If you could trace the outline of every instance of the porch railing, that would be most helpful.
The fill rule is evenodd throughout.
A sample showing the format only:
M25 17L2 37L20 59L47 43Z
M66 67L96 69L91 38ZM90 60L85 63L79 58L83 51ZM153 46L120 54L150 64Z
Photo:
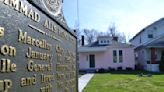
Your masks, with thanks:
M159 64L160 61L156 61L150 62L152 61L147 61L147 64Z

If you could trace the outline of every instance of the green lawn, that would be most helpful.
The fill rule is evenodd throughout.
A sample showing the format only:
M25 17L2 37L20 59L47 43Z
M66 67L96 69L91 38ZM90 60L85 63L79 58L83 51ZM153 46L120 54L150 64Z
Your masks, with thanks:
M152 77L139 77L136 75L142 72L136 71L132 72L128 72L124 71L125 72L115 72L107 73L95 74L94 76L87 86L83 91L84 92L164 92L164 73L150 73L153 74ZM144 74L148 74L148 72L144 72Z

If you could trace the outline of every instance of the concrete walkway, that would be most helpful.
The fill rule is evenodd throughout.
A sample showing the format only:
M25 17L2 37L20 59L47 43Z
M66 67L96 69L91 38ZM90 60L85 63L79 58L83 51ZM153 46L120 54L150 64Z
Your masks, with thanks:
M86 74L82 76L78 79L79 84L78 85L79 92L82 92L85 87L91 79L92 78L94 74Z

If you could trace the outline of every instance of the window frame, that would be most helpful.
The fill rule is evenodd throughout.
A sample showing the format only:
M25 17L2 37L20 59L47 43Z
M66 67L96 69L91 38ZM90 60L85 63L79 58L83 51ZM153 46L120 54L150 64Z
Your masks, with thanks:
M120 50L118 51L119 55L119 63L123 63L123 50ZM120 52L121 52L121 53L120 54Z
M153 38L153 34L148 34L148 38Z
M117 63L117 50L113 50L113 63Z
M112 51L113 55L113 63L123 63L124 62L123 57L123 50L114 50ZM121 61L120 62L120 60L121 60Z

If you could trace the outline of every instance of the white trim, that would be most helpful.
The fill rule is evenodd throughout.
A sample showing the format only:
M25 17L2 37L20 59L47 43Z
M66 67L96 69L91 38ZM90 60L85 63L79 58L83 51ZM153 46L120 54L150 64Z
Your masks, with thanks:
M104 52L108 49L107 48L103 46L104 47L80 47L78 50L78 52Z
M112 50L112 58L113 56L112 60L113 64L121 64L124 62L123 56L124 58L123 54L124 56L123 51L122 49L117 49L118 50ZM113 52L114 51L116 51L116 56L117 60L116 63L113 62L113 57L114 59ZM119 62L119 51L121 50L122 52L122 62Z

